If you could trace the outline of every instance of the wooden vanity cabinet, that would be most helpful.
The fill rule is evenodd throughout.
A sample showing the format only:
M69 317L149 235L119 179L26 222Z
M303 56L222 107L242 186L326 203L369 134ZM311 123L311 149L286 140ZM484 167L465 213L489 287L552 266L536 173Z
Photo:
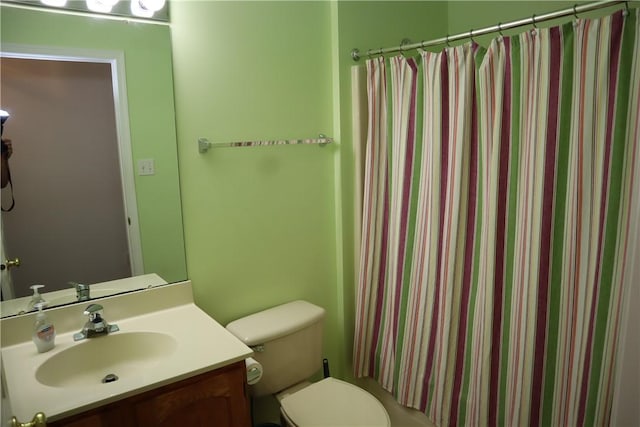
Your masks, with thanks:
M152 390L76 415L58 421L47 423L51 427L177 427L183 426L198 427L251 427L251 422L249 401L244 360L225 367Z

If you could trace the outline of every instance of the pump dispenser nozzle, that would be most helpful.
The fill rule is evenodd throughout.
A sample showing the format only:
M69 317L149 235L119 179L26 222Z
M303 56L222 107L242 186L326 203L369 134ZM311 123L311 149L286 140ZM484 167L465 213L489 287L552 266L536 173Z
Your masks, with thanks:
M43 304L43 307L46 307L48 303L47 302L41 295L39 292L39 289L44 287L44 285L42 285L36 284L29 287L33 290L33 294L31 299L28 304L27 309L27 311L31 311L35 309L37 304Z

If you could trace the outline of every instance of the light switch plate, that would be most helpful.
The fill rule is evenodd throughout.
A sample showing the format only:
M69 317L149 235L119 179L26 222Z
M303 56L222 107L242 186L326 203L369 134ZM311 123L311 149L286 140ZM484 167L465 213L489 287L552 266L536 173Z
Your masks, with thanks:
M143 175L154 175L155 173L154 159L139 159L138 162L138 174L142 176Z

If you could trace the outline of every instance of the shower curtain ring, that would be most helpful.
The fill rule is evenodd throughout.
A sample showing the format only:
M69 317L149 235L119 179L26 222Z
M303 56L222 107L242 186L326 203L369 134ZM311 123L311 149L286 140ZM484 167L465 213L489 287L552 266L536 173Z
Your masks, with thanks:
M449 36L447 33L446 38L446 43L447 47L451 47L450 44L449 40Z
M469 37L472 42L476 42L475 41L473 37L473 31L474 31L472 28L469 32Z
M625 10L623 12L623 16L628 16L630 12L629 7L628 1L625 1Z
M538 29L536 21L536 16L537 15L533 14L531 19L533 27L532 31L531 29L531 34L534 35L536 35Z
M399 48L401 54L404 54L405 50L405 46L411 43L411 40L407 38L403 38L401 42Z
M504 37L503 31L501 27L501 22L499 22L498 25L498 31L501 37Z
M573 9L573 14L576 20L580 19L579 18L577 12L577 4L574 4Z

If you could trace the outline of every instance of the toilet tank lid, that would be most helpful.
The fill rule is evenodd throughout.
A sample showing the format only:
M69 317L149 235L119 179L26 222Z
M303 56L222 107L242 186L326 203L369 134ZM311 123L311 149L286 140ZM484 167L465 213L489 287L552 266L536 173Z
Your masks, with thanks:
M252 346L260 344L294 333L323 319L326 311L323 308L302 300L298 300L270 308L265 310L236 320L228 324L226 328L233 334L247 345Z

